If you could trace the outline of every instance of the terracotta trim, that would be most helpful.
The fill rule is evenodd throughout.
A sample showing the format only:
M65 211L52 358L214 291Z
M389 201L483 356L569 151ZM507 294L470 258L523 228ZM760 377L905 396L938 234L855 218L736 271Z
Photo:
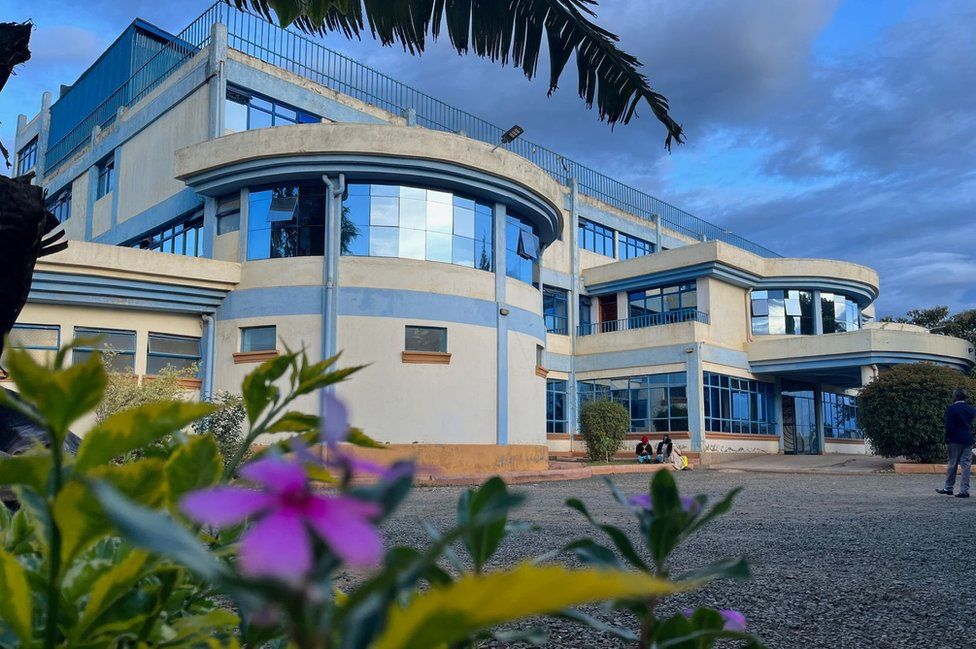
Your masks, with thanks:
M565 440L569 441L570 437L568 433L547 433L547 440Z
M773 441L777 441L780 439L778 435L754 434L728 433L705 431L704 435L706 440L711 439L738 440Z
M280 354L279 350L275 349L276 350L270 350L246 352L233 352L234 364L260 363L279 356Z
M535 371L536 375L542 378L548 378L548 370L545 368L540 366L536 366Z
M444 352L403 351L401 357L402 363L409 364L450 364L452 354Z
M839 438L824 437L825 444L846 444L863 445L866 441L863 439Z

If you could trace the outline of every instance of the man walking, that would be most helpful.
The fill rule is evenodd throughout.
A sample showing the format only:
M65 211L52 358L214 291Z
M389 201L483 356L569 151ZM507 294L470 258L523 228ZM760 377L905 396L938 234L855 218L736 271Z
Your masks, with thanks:
M957 470L957 466L961 466L960 490L956 498L968 498L969 494L971 467L974 442L973 427L973 422L976 417L976 409L967 402L967 394L965 390L960 388L955 391L953 404L948 407L945 416L945 439L948 451L948 461L945 487L936 491L941 494L949 495L953 494Z

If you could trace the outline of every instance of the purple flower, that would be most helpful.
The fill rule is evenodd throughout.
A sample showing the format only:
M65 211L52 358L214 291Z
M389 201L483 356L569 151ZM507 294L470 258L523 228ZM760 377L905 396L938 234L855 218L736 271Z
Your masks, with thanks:
M246 575L276 577L286 581L299 581L312 567L312 544L310 530L326 542L334 553L349 564L365 566L377 564L382 554L382 541L371 521L381 513L377 505L345 496L325 497L311 492L307 475L302 465L275 457L267 457L248 464L241 469L242 477L261 486L257 491L240 487L224 486L192 492L181 501L181 509L193 520L219 528L236 524L249 517L257 517L257 522L242 536L240 551L241 570Z
M723 630L734 632L745 632L746 628L746 618L742 613L734 610L725 609L717 611L724 621ZM682 612L685 617L690 619L693 616L694 610L686 607Z
M653 507L652 496L648 493L631 496L628 500L629 504L634 507L650 511ZM692 513L698 510L699 504L693 497L687 496L680 497L681 507L684 512Z
M387 480L395 480L404 474L404 470L394 470L382 464L359 458L350 453L344 452L340 446L340 442L346 441L349 435L348 409L333 393L323 391L321 398L322 417L321 422L321 438L326 443L328 451L328 458L324 464L329 467L341 469L351 474L364 473L372 474Z

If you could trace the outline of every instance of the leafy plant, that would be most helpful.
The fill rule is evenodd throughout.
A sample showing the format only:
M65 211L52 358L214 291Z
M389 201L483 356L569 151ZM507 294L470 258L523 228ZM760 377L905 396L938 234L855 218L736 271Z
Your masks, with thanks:
M210 401L216 408L214 412L194 423L194 433L199 434L209 434L214 436L222 457L232 457L236 455L245 441L246 434L244 428L246 413L243 398L239 395L224 391L218 391L212 397ZM242 460L246 462L250 455L250 450L245 448Z
M549 564L547 558L505 569L489 570L490 561L509 535L525 528L509 518L523 500L496 477L459 497L457 523L445 531L428 526L429 546L384 548L376 527L396 510L412 488L413 465L373 466L348 453L348 444L378 445L348 425L343 405L328 391L322 395L324 419L288 409L297 397L327 388L358 369L331 370L336 358L310 364L304 354L290 352L264 363L245 379L242 391L247 428L241 446L224 462L213 434L183 435L183 428L217 412L215 405L172 401L143 404L108 416L86 435L75 458L64 454L59 444L71 424L98 406L109 378L97 357L66 368L68 348L59 352L51 369L39 366L25 352L11 351L10 364L22 401L4 397L6 406L17 408L43 425L53 443L20 456L0 459L0 476L15 487L23 509L0 515L0 647L237 647L241 645L324 649L470 647L487 638L541 641L540 630L498 631L498 625L531 616L556 615L604 628L571 607L603 601L649 606L670 594L695 588L715 578L745 574L741 566L715 567L672 581L664 571L637 570L612 560L590 540L570 548L584 559L588 548L602 560L580 570ZM666 503L679 497L655 484L654 497L669 508L639 515L642 533L653 537L652 551L670 548L722 510L722 504L706 515L683 518ZM713 628L721 613L697 610L688 623L652 624L653 637L663 646L708 647L715 637L749 638L740 632ZM246 450L259 434L294 432L241 466ZM148 447L169 435L165 453L118 466L112 458ZM362 571L358 585L343 593L337 585L351 567ZM308 449L309 442L329 445L327 465ZM377 480L365 486L351 477L366 471Z
M912 461L927 463L945 462L944 419L946 407L951 404L954 390L958 388L968 388L970 394L976 394L976 381L950 368L925 363L896 366L881 374L861 390L858 399L858 424L877 453L886 457L905 457Z
M580 431L587 448L587 452L591 460L596 461L604 460L609 463L614 455L620 448L629 428L630 420L626 408L621 404L605 400L588 402L580 407Z

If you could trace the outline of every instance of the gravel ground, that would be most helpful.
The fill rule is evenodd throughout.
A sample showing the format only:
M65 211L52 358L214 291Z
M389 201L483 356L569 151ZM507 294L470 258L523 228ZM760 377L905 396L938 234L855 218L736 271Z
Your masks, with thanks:
M737 485L744 487L732 512L714 522L674 553L672 569L679 572L723 557L746 556L754 570L754 578L747 582L724 582L668 601L663 613L701 604L744 611L752 630L771 647L870 647L874 648L905 647L949 648L976 647L976 552L976 498L967 501L936 495L939 477L888 475L854 476L782 475L696 471L675 475L684 494L706 493L712 501ZM547 552L581 536L596 536L580 516L563 505L567 497L580 497L598 520L624 526L634 519L614 501L602 480L545 483L512 487L529 497L516 518L536 524L538 530L513 536L499 551L497 565L504 565ZM428 544L420 519L443 529L452 525L459 488L418 488L385 530L391 542L419 546ZM546 621L550 647L619 647L626 646L599 633L557 621ZM647 488L647 478L639 475L616 476L623 491L634 494ZM632 626L633 618L588 610L608 621Z

